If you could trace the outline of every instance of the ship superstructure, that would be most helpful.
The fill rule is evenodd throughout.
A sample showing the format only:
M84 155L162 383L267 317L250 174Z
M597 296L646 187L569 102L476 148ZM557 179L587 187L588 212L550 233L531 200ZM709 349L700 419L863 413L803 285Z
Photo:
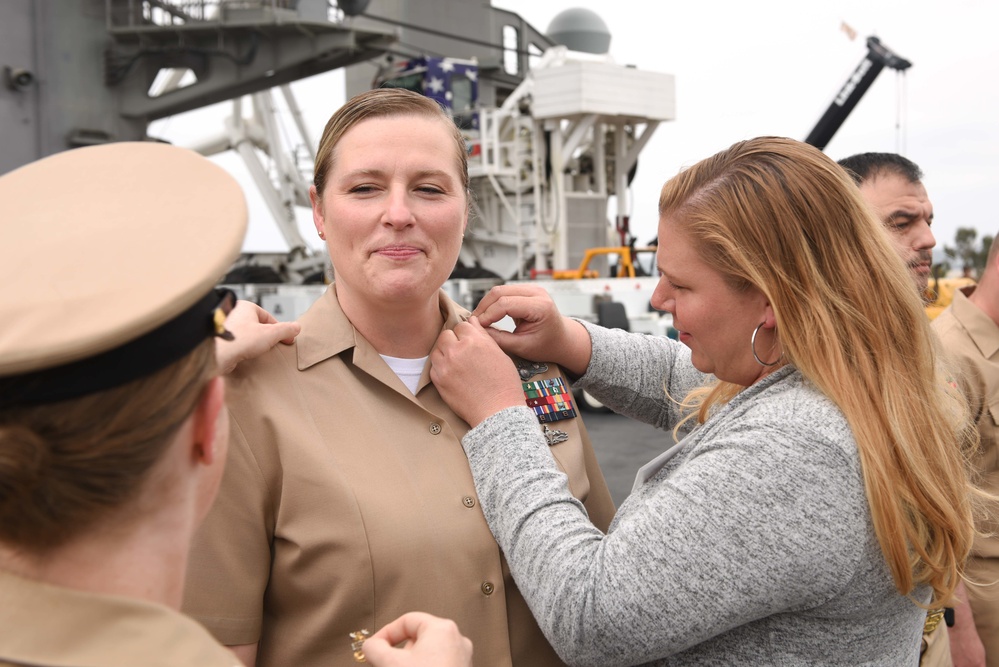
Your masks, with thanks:
M634 253L626 259L640 270L619 278L614 253L598 255L587 270L596 278L557 279L580 264L589 248L611 246L632 253L629 186L642 151L659 124L675 118L674 77L617 63L608 52L610 36L599 17L585 10L566 10L544 34L512 12L462 0L338 2L322 0L12 0L0 6L0 64L5 64L6 86L0 94L0 124L23 130L6 136L0 172L55 152L93 143L146 139L149 122L229 99L233 113L215 136L193 147L207 155L230 150L240 154L289 248L288 252L244 257L226 280L284 318L296 317L315 297L329 273L325 254L310 247L297 231L296 208L307 206L315 137L309 137L290 83L320 72L346 67L347 96L376 85L410 85L447 106L466 136L475 201L473 218L449 289L469 306L492 283L531 279L550 287L570 313L601 320L602 302L617 301L632 322L656 320L647 303L655 281ZM289 111L297 138L289 141L288 114L277 114L278 106Z

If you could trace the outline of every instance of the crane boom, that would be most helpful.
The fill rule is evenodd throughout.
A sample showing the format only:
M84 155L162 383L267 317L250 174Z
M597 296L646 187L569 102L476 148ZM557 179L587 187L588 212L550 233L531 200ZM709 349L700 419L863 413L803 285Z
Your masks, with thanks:
M883 69L887 67L902 72L911 66L911 62L899 56L883 45L877 37L871 35L867 40L868 53L843 85L826 111L808 135L804 142L823 150Z

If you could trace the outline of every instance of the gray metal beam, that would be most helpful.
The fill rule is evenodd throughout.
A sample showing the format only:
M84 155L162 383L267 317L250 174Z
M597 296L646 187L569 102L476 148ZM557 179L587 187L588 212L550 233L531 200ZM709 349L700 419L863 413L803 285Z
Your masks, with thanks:
M120 100L119 111L123 117L143 118L149 121L260 91L380 56L396 42L394 34L355 30L330 23L293 21L278 23L200 23L166 27L113 28L110 32L114 44L105 57L105 82ZM197 78L197 83L151 98L147 92L162 68L190 68Z

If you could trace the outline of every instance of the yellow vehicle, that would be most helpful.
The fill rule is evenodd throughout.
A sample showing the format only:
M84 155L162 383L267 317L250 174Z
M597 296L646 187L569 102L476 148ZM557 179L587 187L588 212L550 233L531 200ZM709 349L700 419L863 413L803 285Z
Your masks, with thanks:
M928 301L925 307L927 315L931 320L937 317L952 301L955 293L958 289L977 284L972 278L962 277L958 278L938 278L931 280L927 290Z
M635 254L642 252L656 252L656 247L652 246L632 248L627 246L618 246L614 247L599 247L587 249L578 268L565 270L556 270L551 272L551 278L558 280L571 280L587 278L600 278L599 272L588 268L589 264L595 257L613 255L618 257L617 272L617 277L626 278L636 278L634 259Z

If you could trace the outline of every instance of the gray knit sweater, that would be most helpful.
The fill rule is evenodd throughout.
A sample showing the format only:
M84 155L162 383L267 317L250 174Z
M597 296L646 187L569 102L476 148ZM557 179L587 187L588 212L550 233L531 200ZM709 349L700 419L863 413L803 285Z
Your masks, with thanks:
M873 532L854 439L842 413L794 369L786 366L748 388L673 447L672 456L644 482L640 478L605 535L591 525L581 504L572 497L539 432L536 418L528 408L511 408L493 415L463 439L485 516L508 559L513 575L550 642L570 665L916 665L925 611L897 592ZM677 406L664 397L663 385L678 400L705 378L691 366L687 348L673 340L588 326L593 344L591 364L579 384L617 412L669 430L678 420ZM920 588L916 596L925 603L929 591ZM664 432L664 447L672 445L672 436Z

